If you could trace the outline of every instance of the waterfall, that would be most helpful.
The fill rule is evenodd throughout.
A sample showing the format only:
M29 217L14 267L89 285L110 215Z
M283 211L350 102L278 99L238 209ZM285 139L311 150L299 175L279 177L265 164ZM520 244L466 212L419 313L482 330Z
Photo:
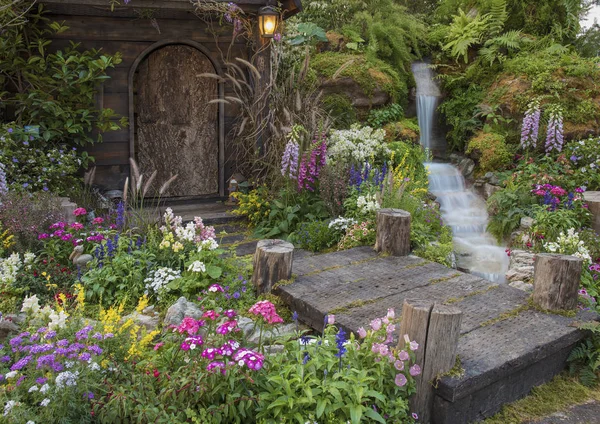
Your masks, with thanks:
M496 245L494 238L486 230L489 218L484 200L466 187L463 175L455 166L445 163L426 163L429 173L429 189L437 198L444 223L452 229L455 250L459 267L494 282L505 282L504 275L508 267L509 259L502 247ZM426 63L416 62L412 67L417 87L417 115L421 134L420 141L422 146L429 149L445 148L445 139L436 132L436 110L441 94L435 82L433 72Z

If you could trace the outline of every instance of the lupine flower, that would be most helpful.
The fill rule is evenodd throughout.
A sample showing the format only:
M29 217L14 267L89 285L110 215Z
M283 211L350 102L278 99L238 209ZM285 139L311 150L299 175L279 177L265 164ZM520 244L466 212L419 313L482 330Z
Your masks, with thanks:
M524 118L521 133L521 147L524 149L531 148L535 149L537 144L541 112L539 102L537 99L530 102L529 106Z
M338 352L334 355L337 357L341 359L341 358L347 351L347 350L344 346L345 341L346 343L346 334L342 328L341 327L336 335L336 343L338 350Z
M306 351L304 352L303 365L306 365L310 359L310 356L308 352Z

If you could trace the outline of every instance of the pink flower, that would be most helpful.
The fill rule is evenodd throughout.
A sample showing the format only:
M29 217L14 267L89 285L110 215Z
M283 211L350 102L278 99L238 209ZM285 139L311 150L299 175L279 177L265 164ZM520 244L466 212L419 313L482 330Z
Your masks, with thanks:
M418 416L417 413L412 413L412 418L416 420L418 420Z
M409 372L411 375L412 376L416 376L420 374L421 373L421 369L419 365L418 364L414 364L411 368L410 366Z
M156 343L154 347L155 352L156 351L165 344L163 343L165 342L158 342L160 343Z
M407 379L405 375L401 373L400 373L396 375L395 380L395 384L400 387L402 387L406 385L407 383Z
M216 369L216 370L220 370L220 372L224 375L226 372L225 367L225 363L220 361L216 361L209 363L206 368L206 370L210 372Z
M185 332L189 335L193 335L197 333L199 329L200 325L198 321L191 317L185 317L182 322L177 328L178 333L185 333Z
M69 225L75 230L80 230L84 228L83 224L76 222Z
M404 368L404 362L399 360L398 360L394 362L394 365L397 370L402 371Z
M94 224L98 225L103 224L104 220L105 219L101 217L97 217L92 220L92 224Z
M375 331L377 331L381 328L382 324L382 323L381 319L377 318L377 319L372 320L370 324L372 329Z
M393 308L389 308L387 314L387 318L390 319L394 319L395 317L395 313Z
M389 349L387 345L381 343L379 351L380 355L385 356L387 356L389 353Z
M265 321L270 324L281 323L284 321L277 313L274 305L270 302L266 300L258 302L252 306L248 311L253 314L262 316Z
M229 333L233 331L237 328L237 324L238 324L236 320L230 320L232 321L227 321L219 326L217 328L216 332L219 334L224 335Z
M386 332L389 334L393 333L395 330L395 325L393 324L388 324L386 328Z
M331 314L327 316L327 321L328 325L334 325L335 321L335 315Z
M87 213L86 209L81 207L79 208L78 208L73 211L73 215L78 216L86 215Z
M216 319L220 316L217 312L213 310L208 310L210 311L206 311L202 316L204 318L208 318L214 321Z
M360 338L365 338L367 336L367 332L366 331L363 327L359 327L358 332L358 334Z
M410 356L409 355L405 350L401 350L403 351L400 351L398 356L400 360L404 361L408 360Z
M208 289L209 292L224 292L224 289L218 284L212 284Z
M415 341L411 341L409 346L410 348L410 350L414 351L418 349L419 348L419 344Z

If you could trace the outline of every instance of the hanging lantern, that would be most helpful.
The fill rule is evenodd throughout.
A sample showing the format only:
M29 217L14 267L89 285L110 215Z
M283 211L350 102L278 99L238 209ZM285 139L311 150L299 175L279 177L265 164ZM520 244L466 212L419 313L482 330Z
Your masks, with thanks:
M278 11L275 7L271 6L264 6L258 10L258 23L261 37L266 38L273 38L278 24L279 16L280 16Z

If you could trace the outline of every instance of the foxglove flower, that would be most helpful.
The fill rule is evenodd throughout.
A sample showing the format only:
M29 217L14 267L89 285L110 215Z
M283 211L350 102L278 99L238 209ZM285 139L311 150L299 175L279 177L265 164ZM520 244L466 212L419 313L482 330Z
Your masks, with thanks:
M297 142L290 140L287 144L284 153L282 157L281 168L281 174L290 178L291 179L297 179L298 167L299 150L299 146Z
M531 148L535 149L537 144L541 111L540 108L539 100L534 100L529 105L524 118L521 133L521 147L524 149Z
M564 140L563 133L563 116L562 111L560 107L554 107L550 112L548 124L546 142L545 147L546 153L550 153L551 151L555 149L559 152L561 152L563 147Z

